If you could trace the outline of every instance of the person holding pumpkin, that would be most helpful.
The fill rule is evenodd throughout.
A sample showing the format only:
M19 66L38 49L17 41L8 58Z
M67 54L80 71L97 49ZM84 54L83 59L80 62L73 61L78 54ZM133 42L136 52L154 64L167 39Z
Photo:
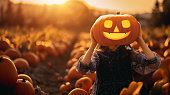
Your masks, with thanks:
M136 73L142 76L153 72L158 69L161 63L161 58L157 57L155 52L152 52L149 48L145 43L142 37L142 31L140 25L140 24L133 16L129 15L121 15L119 14L115 15L111 14L109 15L104 15L98 18L91 28L90 36L91 38L91 44L89 48L85 54L79 58L78 64L76 65L76 69L79 73L84 74L90 74L95 72L96 70L96 80L94 84L93 89L91 94L94 95L119 95L120 91L125 87L129 87L127 86L135 79L134 77L134 73ZM128 45L135 41L141 46L141 47L144 53L144 54L130 47L130 45Z

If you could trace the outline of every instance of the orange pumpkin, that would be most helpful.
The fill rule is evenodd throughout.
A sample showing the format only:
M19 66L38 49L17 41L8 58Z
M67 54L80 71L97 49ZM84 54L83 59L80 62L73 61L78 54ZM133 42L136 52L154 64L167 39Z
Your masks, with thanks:
M35 95L34 87L33 86L28 80L22 79L18 79L16 83L16 85L14 91L14 95Z
M68 80L70 81L74 79L77 79L83 76L83 75L77 72L75 66L74 66L69 70L68 75Z
M33 86L33 82L31 78L32 77L27 76L29 75L23 74L19 74L18 77L18 79L23 79L28 80Z
M80 88L76 88L72 90L68 95L89 95L88 92Z
M80 88L86 90L88 92L90 88L92 85L92 80L88 77L83 77L79 79L78 79L75 84L76 89L77 88Z
M94 73L86 75L82 75L85 77L89 77L93 82L96 80L96 72L94 72Z
M23 52L23 58L25 58L29 63L32 67L35 67L39 65L39 57L35 54L32 52Z
M93 89L93 86L95 85L92 85L89 90L88 93L91 94Z
M28 61L23 58L18 58L13 61L18 71L19 70L28 69L29 68L29 64Z
M126 45L131 43L135 41L139 35L140 31L140 25L139 23L133 16L129 15L121 15L119 14L115 15L112 14L108 15L104 15L98 18L94 24L93 25L91 29L92 34L97 43L103 46L121 45Z
M170 49L168 49L164 52L163 56L166 57L170 56Z
M9 47L10 49L10 45L5 41L0 40L0 50L4 51L8 49Z
M71 68L74 63L78 61L78 60L79 59L74 58L70 59L67 63L67 67L70 68Z
M62 76L59 76L57 79L58 82L63 82L63 80L64 80Z
M1 49L0 51L0 55L4 55L4 53Z
M10 58L14 60L15 59L21 57L21 53L17 50L13 48L10 48L6 50L5 53L6 55L10 57Z
M137 82L133 81L129 84L128 88L123 88L120 93L120 95L139 95L141 89L143 85L143 82Z
M152 80L155 82L159 80L163 79L164 74L163 69L160 68L158 69L154 72L152 76Z
M0 56L0 85L11 87L15 86L17 79L18 73L17 75L17 70L14 64L9 58L3 57Z
M70 90L71 90L71 86L70 82L66 82L66 83L61 85L59 89L60 93L67 92Z

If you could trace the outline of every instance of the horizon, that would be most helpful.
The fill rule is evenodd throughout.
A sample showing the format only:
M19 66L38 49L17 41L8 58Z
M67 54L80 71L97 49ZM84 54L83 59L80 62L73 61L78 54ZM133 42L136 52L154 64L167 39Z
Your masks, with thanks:
M134 0L128 0L128 2L131 2L127 4L127 1L127 0L126 1L125 3L124 1L126 0L107 0L107 3L106 0L80 0L83 1L89 5L89 6L97 8L112 10L115 10L123 12L133 13L137 14L136 13L140 14L143 13L151 13L153 8L154 8L155 2L156 0L136 0L138 1ZM12 0L15 2L19 2L21 1L25 3L41 4L44 4L51 5L55 4L64 5L65 1L66 2L70 0L48 0L48 2L44 0ZM160 2L162 2L162 0L158 0ZM145 4L145 7L142 6Z

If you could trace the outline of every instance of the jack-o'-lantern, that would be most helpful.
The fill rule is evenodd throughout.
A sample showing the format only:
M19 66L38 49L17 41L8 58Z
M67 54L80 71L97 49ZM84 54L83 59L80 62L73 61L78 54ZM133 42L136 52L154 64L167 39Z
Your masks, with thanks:
M107 15L104 15L98 18L94 24L93 25L91 29L92 34L97 43L103 46L121 45L126 45L131 43L135 41L139 35L140 31L140 25L138 21L133 16L129 15L122 15L118 14L116 15L111 14Z

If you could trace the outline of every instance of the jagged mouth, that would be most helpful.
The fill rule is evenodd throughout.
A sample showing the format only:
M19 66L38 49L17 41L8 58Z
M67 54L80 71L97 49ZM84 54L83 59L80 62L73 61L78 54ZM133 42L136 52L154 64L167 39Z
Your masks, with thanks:
M107 38L113 40L119 40L124 38L128 36L129 36L129 35L131 31L130 31L126 33L113 33L103 32L103 35Z

